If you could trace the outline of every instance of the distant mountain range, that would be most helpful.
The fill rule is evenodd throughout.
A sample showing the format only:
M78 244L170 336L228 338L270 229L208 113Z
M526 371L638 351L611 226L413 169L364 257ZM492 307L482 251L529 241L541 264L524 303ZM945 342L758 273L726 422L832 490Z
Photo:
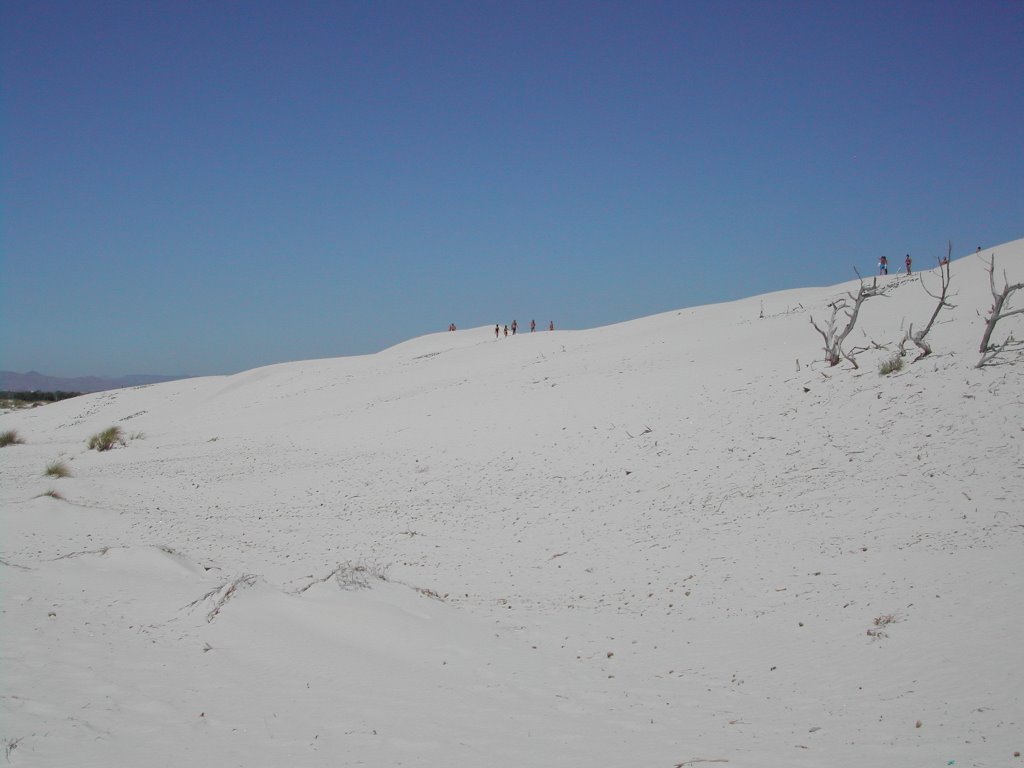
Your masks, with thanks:
M16 392L27 391L53 392L57 391L86 393L151 384L188 378L188 376L128 375L120 377L99 377L93 376L69 378L48 376L35 371L20 373L8 371L0 371L0 390Z

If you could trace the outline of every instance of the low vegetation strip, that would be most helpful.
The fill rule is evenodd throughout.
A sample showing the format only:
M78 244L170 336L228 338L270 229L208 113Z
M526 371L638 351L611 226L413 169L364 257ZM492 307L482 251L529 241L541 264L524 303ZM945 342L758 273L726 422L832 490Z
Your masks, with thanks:
M76 397L82 394L81 392L57 391L0 391L0 401L15 401L27 403L48 402L55 402Z

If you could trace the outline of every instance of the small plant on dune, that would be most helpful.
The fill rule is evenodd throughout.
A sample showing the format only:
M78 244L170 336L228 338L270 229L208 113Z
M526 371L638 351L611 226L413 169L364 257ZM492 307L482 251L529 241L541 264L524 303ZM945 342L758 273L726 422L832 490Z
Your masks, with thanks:
M435 590L428 588L414 587L415 591L427 597L443 602L447 596L447 594L443 596Z
M4 744L7 759L9 763L12 751L16 749L23 737L16 738L11 738L5 739Z
M44 472L44 476L59 478L63 478L70 477L72 473L66 463L58 460L49 463Z
M387 568L382 566L362 563L345 562L337 565L331 572L320 578L314 579L296 592L301 594L317 584L321 584L333 579L344 590L356 590L372 588L372 580L387 581Z
M100 451L107 451L119 445L124 446L126 443L121 428L116 426L112 426L103 431L92 436L88 442L88 448Z
M377 565L362 563L345 563L339 565L334 574L336 582L344 589L361 589L370 588L371 580L387 581L387 568Z
M873 621L873 627L869 628L866 633L868 636L876 640L888 637L886 629L889 625L898 621L897 617L893 614L886 614L876 617Z
M41 497L45 496L53 498L59 500L65 500L65 497L56 490L51 489L39 495Z
M903 359L898 353L880 363L879 369L879 375L888 375L892 373L897 372L903 369L904 365Z
M207 601L212 602L212 606L206 617L208 624L216 619L226 603L242 589L254 586L258 577L253 574L242 574L234 579L210 590L201 597L188 604L187 608L191 608ZM169 554L174 551L170 549Z
M0 434L0 447L6 447L10 445L23 444L24 441L16 430L8 430Z

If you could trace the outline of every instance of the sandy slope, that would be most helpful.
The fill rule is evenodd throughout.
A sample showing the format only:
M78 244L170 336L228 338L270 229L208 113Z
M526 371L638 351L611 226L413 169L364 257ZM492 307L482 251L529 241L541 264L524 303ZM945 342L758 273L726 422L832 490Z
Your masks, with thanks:
M975 370L983 318L991 302L984 264L974 255L953 262L954 303L931 333L936 355L885 378L876 373L886 351L864 352L859 370L825 367L809 315L822 322L830 300L857 285L797 290L669 313L591 331L524 334L496 341L490 326L422 337L372 356L276 365L229 377L195 379L90 396L0 417L0 430L16 428L28 442L2 450L3 735L11 765L673 766L703 759L740 766L1019 765L1024 731L1022 375L1024 360ZM883 278L887 295L866 302L853 344L892 343L910 321L920 328L934 305L916 275ZM87 437L112 423L134 436L126 447L101 454L85 450ZM1024 279L1024 239L991 250L1012 282ZM58 481L40 476L47 463L62 457L74 475ZM996 334L1024 334L1021 315ZM67 501L36 496L55 487Z

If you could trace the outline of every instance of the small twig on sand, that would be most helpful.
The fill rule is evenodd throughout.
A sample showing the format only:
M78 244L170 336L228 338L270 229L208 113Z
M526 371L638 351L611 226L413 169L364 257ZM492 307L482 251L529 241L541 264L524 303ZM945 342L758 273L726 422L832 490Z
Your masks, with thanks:
M8 762L10 761L11 752L18 747L19 742L21 741L23 737L16 738L9 738L4 741L5 751L5 756Z
M11 567L21 570L33 570L31 567L20 565L16 563L10 562L0 557L0 565Z
M188 604L186 608L194 607L200 603L216 596L213 607L208 613L206 619L208 623L213 621L217 617L224 606L235 594L239 588L250 587L256 583L257 577L253 574L243 574L233 580L211 590L201 597Z
M110 548L109 546L105 546L95 550L78 551L59 556L53 559L53 561L70 558L94 554L104 556L109 552Z

